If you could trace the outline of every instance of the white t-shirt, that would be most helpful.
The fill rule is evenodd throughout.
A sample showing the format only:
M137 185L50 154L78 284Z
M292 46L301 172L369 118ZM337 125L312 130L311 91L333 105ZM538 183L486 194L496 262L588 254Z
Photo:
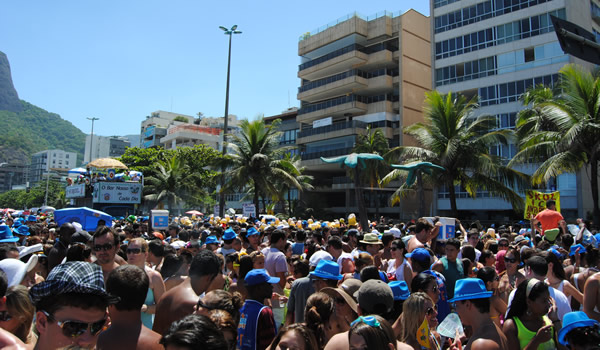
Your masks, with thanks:
M550 296L554 299L557 307L557 311L558 319L562 320L565 314L572 311L570 304L565 294L558 290L552 287L548 287ZM508 313L513 300L516 289L514 289L509 296L508 303L508 307L505 316L505 318Z
M392 259L388 261L387 274L391 275L395 274L396 278L396 281L405 281L404 274L404 269L407 264L412 271L412 269L408 263L407 259L404 259L404 260L401 265L396 268L395 265L395 260L397 259Z

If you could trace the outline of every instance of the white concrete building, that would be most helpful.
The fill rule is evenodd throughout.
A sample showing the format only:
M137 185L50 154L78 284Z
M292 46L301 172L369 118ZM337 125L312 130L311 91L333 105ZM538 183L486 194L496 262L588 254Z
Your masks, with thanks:
M74 152L67 152L63 150L53 149L55 150L46 150L33 154L29 171L29 182L34 183L40 181L45 173L52 171L61 172L74 168L77 164L77 154Z
M560 68L569 63L592 66L579 59L563 53L553 28L550 16L556 16L576 24L597 35L600 31L597 0L431 0L432 34L433 87L442 93L459 92L469 97L479 94L481 107L478 113L496 115L498 128L514 128L517 114L523 107L518 98L529 88L537 84L556 85ZM508 202L492 197L486 192L479 193L477 199L470 199L465 190L457 186L457 207L485 220L505 219L513 209ZM580 174L564 174L548 185L548 190L559 190L561 194L561 211L565 217L585 217L584 190ZM439 211L450 210L448 189L438 189L437 198L433 203ZM510 159L518 152L514 144L493 146L492 153ZM531 174L535 169L535 165L518 169Z
M89 162L99 158L114 157L119 157L125 153L126 148L130 147L130 142L127 138L118 136L107 136L87 135L86 140L84 156L84 163L89 163Z

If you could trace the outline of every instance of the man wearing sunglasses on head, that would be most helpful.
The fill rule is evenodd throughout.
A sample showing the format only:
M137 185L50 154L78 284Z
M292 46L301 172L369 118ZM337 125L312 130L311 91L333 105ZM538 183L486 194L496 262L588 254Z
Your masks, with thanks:
M97 259L95 263L101 266L105 282L111 271L112 271L120 265L115 262L116 253L119 248L119 237L110 227L104 226L100 226L93 235L93 249Z
M36 308L35 324L39 337L34 350L56 349L66 347L73 347L88 349L94 348L99 334L107 324L107 306L118 301L118 299L109 295L104 289L104 280L100 266L90 263L77 261L64 263L57 266L50 272L46 281L33 286L29 292L31 298Z

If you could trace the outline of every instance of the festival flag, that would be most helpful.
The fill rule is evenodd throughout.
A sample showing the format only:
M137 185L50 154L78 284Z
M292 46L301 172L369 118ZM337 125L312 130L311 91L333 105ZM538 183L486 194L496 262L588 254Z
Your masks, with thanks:
M426 348L430 348L430 332L429 330L427 318L425 317L420 327L418 328L416 336L418 343L422 346Z

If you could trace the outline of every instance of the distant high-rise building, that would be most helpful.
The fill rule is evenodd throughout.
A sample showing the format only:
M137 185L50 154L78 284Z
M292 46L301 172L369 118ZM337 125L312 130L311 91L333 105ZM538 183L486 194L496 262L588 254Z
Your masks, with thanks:
M74 152L69 152L62 150L55 149L53 150L46 150L33 154L29 170L29 183L35 183L41 181L44 174L53 171L59 173L63 173L77 166L77 154Z
M498 0L430 0L432 18L432 57L434 64L433 86L442 93L459 92L469 97L479 96L480 107L478 114L496 115L498 129L514 128L518 112L524 108L519 98L528 89L535 85L555 86L558 80L558 72L566 63L576 63L588 67L592 65L562 52L552 24L551 15L573 22L598 36L600 32L600 9L598 0L514 0L510 1ZM583 187L586 181L580 182L582 174L563 174L547 185L547 190L559 190L561 195L560 204L564 217L584 217L589 208L591 201L584 199L591 191ZM489 193L481 191L475 199L470 198L465 189L456 186L458 209L473 213L476 217L487 220L508 218L512 212L512 206L499 198L490 197ZM492 154L510 159L517 153L516 144L499 145L490 149ZM450 210L448 188L440 188L434 206L442 212ZM532 174L538 165L531 164L517 169Z
M318 199L318 204L331 212L342 214L356 211L354 184L339 164L324 164L319 158L350 154L359 136L365 134L368 127L382 131L389 143L390 147L411 144L411 140L402 134L402 128L422 120L422 108L425 92L431 89L431 74L430 19L413 9L402 14L385 12L366 17L353 13L311 33L303 34L298 45L298 54L302 60L297 73L301 81L297 97L301 101L296 120L299 125L299 131L295 137L306 172L314 177L312 194ZM400 211L402 216L408 218L418 209L417 205L404 204L401 209L389 207L388 200L396 187L380 188L374 186L365 192L366 206L372 216L378 206L382 215L397 216Z
M126 137L114 136L103 136L93 135L93 137L87 135L86 140L84 156L84 163L89 163L89 162L99 158L103 158L112 157L110 158L118 157L124 154L127 147L130 147L130 142ZM93 143L89 141L93 138ZM89 158L91 154L92 159ZM92 148L90 153L90 147Z

